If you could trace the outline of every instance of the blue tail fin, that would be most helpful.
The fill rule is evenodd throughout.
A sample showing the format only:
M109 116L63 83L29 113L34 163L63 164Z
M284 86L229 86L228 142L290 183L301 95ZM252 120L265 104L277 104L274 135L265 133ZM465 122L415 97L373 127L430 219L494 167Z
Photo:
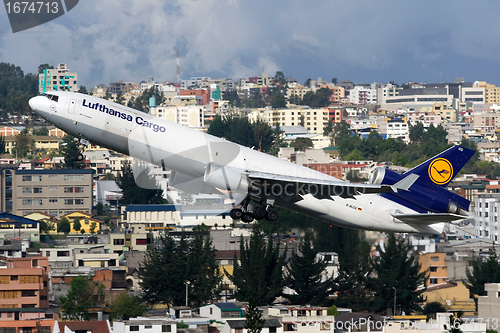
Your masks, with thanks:
M415 174L419 175L417 182L418 184L426 186L431 185L437 185L441 187L445 187L460 171L473 155L476 151L457 145L454 146L410 170L403 175L405 177L411 174Z

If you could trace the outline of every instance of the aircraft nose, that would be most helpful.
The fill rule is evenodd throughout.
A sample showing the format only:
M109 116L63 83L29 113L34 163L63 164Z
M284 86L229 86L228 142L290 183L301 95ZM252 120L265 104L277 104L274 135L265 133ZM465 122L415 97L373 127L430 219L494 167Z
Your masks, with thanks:
M40 105L39 98L41 96L34 96L36 97L32 97L29 101L29 105L32 110L35 111L38 109L40 109L36 107Z

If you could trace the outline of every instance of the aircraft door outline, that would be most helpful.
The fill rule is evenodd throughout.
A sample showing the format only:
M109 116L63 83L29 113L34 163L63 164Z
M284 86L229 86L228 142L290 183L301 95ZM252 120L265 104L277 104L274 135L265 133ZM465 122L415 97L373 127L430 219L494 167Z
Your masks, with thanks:
M76 100L74 99L70 99L70 102L68 106L67 112L71 114L74 114L75 109L76 105Z

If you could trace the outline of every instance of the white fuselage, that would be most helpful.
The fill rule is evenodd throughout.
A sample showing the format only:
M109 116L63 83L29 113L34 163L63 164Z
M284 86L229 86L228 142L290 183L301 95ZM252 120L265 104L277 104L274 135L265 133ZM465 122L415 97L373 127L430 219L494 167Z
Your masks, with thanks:
M71 92L48 92L59 97L57 102L44 96L38 96L30 99L30 106L39 115L68 133L141 160L159 165L176 172L197 179L203 178L208 162L226 166L236 170L268 173L317 180L339 181L338 179L316 171L234 143L150 115L115 103L90 96ZM400 222L392 217L390 213L418 214L413 210L376 194L367 194L357 195L352 198L345 198L334 196L324 199L319 199L307 193L303 199L295 203L277 202L281 206L330 223L351 228L371 230L401 232L440 233L444 224L424 225L411 225Z

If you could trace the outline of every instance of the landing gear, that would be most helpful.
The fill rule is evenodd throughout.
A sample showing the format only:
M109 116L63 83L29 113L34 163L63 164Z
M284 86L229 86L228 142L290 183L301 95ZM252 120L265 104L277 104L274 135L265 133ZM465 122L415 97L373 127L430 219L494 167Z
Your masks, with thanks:
M254 219L254 215L250 212L244 212L241 218L242 222L249 223L253 221Z
M84 159L84 155L81 153L79 153L77 157L77 161L83 161Z
M236 209L232 209L230 212L230 217L233 219L238 220L236 219L241 219L243 215L243 211L241 209L237 208Z
M253 213L255 219L260 220L264 219L266 217L267 213L266 209L262 206L257 206L259 207L254 208Z
M251 223L254 219L259 220L265 219L272 222L278 220L278 213L274 210L270 209L269 205L267 209L262 206L257 206L259 207L254 208L252 212L248 211L245 211L240 208L235 208L231 209L230 213L230 217L235 220L241 219L241 221L245 223Z
M278 213L274 210L268 210L266 216L265 215L266 220L267 220L272 222L277 220L278 218Z

